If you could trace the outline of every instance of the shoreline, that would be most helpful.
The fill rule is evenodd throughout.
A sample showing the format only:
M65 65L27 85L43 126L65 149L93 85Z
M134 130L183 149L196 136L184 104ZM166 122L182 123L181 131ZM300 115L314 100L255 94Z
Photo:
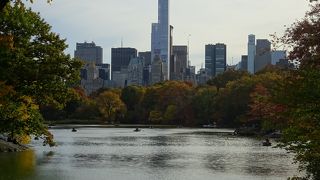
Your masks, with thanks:
M19 152L24 151L30 149L27 146L15 144L10 142L5 141L1 139L0 140L0 153L15 152Z
M146 129L153 128L160 128L167 129L174 128L178 128L177 126L173 125L144 125L134 124L130 125L124 124L115 125L103 124L56 124L54 125L49 125L48 128L51 129L64 129L81 128L142 128Z

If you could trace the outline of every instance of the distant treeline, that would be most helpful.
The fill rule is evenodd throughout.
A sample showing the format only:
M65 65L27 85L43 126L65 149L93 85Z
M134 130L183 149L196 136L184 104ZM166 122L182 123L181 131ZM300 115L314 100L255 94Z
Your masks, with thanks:
M206 86L195 86L188 82L170 81L159 83L149 87L131 86L121 89L102 89L92 94L88 98L80 88L76 89L79 95L78 98L69 102L64 109L59 110L49 106L43 107L41 112L47 120L63 120L68 119L99 120L106 123L141 124L160 124L190 126L198 126L211 124L215 124L221 127L238 127L244 124L260 126L259 118L253 114L255 98L253 95L262 86L269 89L275 88L283 79L286 73L270 67L269 69L256 75L249 75L247 72L230 70L210 80Z

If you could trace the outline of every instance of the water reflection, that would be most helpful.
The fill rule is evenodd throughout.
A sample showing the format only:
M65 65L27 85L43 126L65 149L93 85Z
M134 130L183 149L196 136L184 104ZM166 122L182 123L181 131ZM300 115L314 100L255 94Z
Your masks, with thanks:
M237 179L241 180L254 179L284 179L296 173L296 167L291 165L292 157L281 150L272 148L266 148L261 146L259 141L254 139L234 137L226 133L222 133L220 129L217 134L214 130L202 131L204 130L182 129L160 130L155 129L145 130L139 133L134 133L130 130L126 129L82 129L77 133L72 133L68 130L52 130L60 146L52 149L33 142L36 151L29 151L22 153L0 155L0 180L4 179L7 180L15 179L50 180L60 179L64 180L83 179L101 180L106 179L123 179L138 180L161 179L182 179L186 180L201 179L212 179L212 177L219 179Z
M0 179L7 180L13 180L22 179L28 177L30 177L34 174L36 162L36 157L34 151L30 150L31 151L26 151L18 153L6 154L8 153L0 153Z
M206 165L205 167L212 170L214 172L225 172L226 167L224 166L226 165L225 160L223 155L219 154L220 155L210 155L204 158L206 162L205 165Z

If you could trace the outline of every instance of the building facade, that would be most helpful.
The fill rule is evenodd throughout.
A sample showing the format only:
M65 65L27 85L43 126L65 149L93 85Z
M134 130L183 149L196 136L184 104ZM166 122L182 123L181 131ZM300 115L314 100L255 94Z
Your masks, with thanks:
M108 64L103 64L87 63L82 68L80 72L81 72L81 86L85 91L87 95L90 95L91 93L96 91L102 88L110 87L111 86L110 81L110 65Z
M172 58L175 58L175 61L174 74L172 75L173 79L171 80L182 80L183 75L186 71L186 69L188 65L188 47L183 45L178 45L180 46L175 45L177 46L173 46L173 54Z
M144 63L144 59L139 57L135 58L132 58L129 64L128 68L127 85L130 86L132 85L143 86L143 79Z
M211 44L209 44L205 46L205 68L209 71L207 72L211 75L209 76L213 76L213 66L214 68L213 64L215 57L215 45Z
M111 78L114 82L115 81L114 76L115 74L120 75L118 74L127 70L131 59L137 57L137 50L133 48L112 48L111 51Z
M155 56L155 57L152 63L151 72L151 80L152 84L155 84L159 82L163 81L163 62L160 58L159 56Z
M273 65L277 65L278 62L280 62L280 60L287 59L286 51L272 51L271 54L271 64Z
M254 71L255 73L260 71L264 69L266 66L271 65L271 43L269 40L265 39L257 39L256 44L256 51L255 62Z
M248 36L248 52L247 71L252 74L256 73L255 72L255 64L256 48L256 44L255 35L252 34Z
M205 85L210 78L212 77L210 73L209 75L209 70L205 68L201 68L198 72L196 76L197 81L197 85Z
M242 71L249 71L247 70L248 66L248 56L246 55L242 55L241 57L240 68L238 68Z
M152 60L151 59L151 51L148 51L144 52L140 52L138 53L138 57L143 58L144 59L144 63L146 66L151 65Z
M171 57L170 50L170 31L169 10L170 6L169 4L169 0L158 0L158 23L153 23L152 26L151 50L152 58L151 56L152 61L154 60L156 56L159 56L163 63L163 79L165 80L169 80L170 76L170 55Z
M213 45L214 44L210 44L206 45L205 50L205 67L208 71L208 73L212 76L216 76L226 71L227 63L227 47L225 44L220 43Z
M80 59L86 63L92 63L99 64L103 64L103 50L100 46L96 46L96 45L94 42L90 43L85 42L83 43L77 43L76 45L76 49L74 53L74 57Z

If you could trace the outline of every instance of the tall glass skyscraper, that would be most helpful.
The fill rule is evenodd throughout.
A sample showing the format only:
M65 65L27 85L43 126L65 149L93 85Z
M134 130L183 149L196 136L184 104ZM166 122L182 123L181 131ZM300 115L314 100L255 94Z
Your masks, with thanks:
M158 0L158 23L153 23L152 26L152 32L151 47L152 61L154 60L156 56L160 57L163 63L163 79L165 80L169 80L170 74L170 32L169 11L169 0Z
M209 69L209 74L212 76L216 76L226 71L227 61L227 47L226 45L221 43L216 43L218 44L209 44L205 46L205 67L208 71Z
M256 48L256 44L255 35L252 34L248 36L248 60L247 64L248 68L247 69L249 73L254 74L255 72L255 62Z

